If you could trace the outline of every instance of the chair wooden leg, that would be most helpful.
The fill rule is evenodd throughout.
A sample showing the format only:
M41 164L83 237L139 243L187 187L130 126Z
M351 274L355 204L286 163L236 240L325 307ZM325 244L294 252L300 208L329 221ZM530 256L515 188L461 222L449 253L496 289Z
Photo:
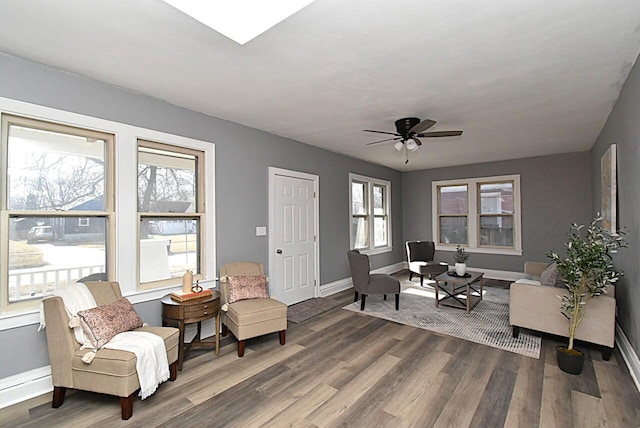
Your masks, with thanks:
M395 309L398 310L399 310L400 293L397 293L395 296Z
M279 337L280 345L285 345L286 337L286 330L281 330L283 331L279 331Z
M366 295L364 294L362 294L361 303L361 311L363 311L365 307L365 303Z
M222 324L222 331L221 333L223 337L226 337L228 333L228 327L224 324Z
M239 340L238 343L238 357L242 357L244 356L245 348L245 340Z
M613 350L613 347L602 346L601 348L601 352L603 360L607 361L611 358Z
M424 275L420 275L420 286L423 287L424 287Z
M512 334L513 338L518 338L520 329L520 327L516 326L512 326Z
M122 420L127 420L131 418L133 411L133 404L135 396L135 392L130 395L130 396L126 397L122 397L120 398L121 408L121 412Z
M413 276L413 272L411 270L410 273L409 281L411 281Z
M63 404L66 392L66 387L60 387L54 386L53 395L52 408L59 408Z
M356 302L358 300L359 294L356 290L355 293L354 302Z
M385 300L387 300L387 296L385 293L383 296L383 300L387 301Z
M175 361L175 362L169 365L170 373L169 379L170 381L174 381L177 379L178 365L178 360Z

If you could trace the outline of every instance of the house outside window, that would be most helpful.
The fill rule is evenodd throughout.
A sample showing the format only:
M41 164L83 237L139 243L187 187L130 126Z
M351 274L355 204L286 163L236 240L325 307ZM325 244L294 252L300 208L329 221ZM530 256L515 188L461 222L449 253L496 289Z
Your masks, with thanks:
M360 250L368 254L373 254L391 251L391 197L391 182L355 174L350 174L350 244L351 248Z
M89 274L108 272L113 260L111 234L114 213L113 158L113 134L106 133L17 116L2 114L1 175L5 184L0 191L1 269L2 284L2 311L26 309L35 306L42 297Z
M160 287L183 275L187 270L191 271L197 279L202 277L202 246L201 238L204 225L205 212L203 200L205 180L201 179L204 152L152 141L138 140L138 205L139 227L139 281L141 289Z
M522 245L520 195L520 175L515 175L439 181L432 182L433 235L438 250L453 251L459 244L472 252L495 254L522 255Z

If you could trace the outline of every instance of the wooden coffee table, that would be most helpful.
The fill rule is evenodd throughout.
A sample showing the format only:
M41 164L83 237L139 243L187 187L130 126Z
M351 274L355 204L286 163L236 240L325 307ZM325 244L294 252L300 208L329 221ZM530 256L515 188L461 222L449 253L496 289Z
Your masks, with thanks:
M436 277L435 292L436 299L435 306L439 307L440 302L444 305L456 308L465 309L468 313L482 300L483 276L483 272L466 272L471 275L468 277L463 277L451 276L446 272ZM444 297L440 298L438 293L444 293ZM473 287L479 283L479 289Z

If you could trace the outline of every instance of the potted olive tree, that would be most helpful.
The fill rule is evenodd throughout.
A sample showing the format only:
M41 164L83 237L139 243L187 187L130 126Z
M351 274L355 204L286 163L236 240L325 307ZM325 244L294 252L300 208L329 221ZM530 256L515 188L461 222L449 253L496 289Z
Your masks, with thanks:
M611 254L616 252L619 248L628 246L622 237L626 232L612 233L602 227L603 218L598 215L588 226L573 224L567 236L566 254L564 258L553 252L546 255L555 262L569 293L558 297L561 301L561 312L569 321L569 342L567 347L557 346L558 365L563 371L574 374L580 374L584 361L584 353L574 348L574 339L576 331L584 316L588 302L593 298L607 292L608 285L613 284L622 276L623 272L614 270L613 262Z
M455 267L456 275L461 277L465 276L466 272L466 261L470 258L470 254L465 251L463 247L457 245L456 252L454 255Z

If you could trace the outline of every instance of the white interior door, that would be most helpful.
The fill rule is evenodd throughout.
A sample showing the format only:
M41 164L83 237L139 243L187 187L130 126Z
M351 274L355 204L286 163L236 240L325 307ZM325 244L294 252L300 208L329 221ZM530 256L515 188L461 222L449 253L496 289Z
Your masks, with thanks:
M315 182L309 179L276 174L272 177L273 193L272 206L273 219L271 249L274 253L270 258L271 262L270 285L276 298L286 304L290 305L316 296L316 223Z

